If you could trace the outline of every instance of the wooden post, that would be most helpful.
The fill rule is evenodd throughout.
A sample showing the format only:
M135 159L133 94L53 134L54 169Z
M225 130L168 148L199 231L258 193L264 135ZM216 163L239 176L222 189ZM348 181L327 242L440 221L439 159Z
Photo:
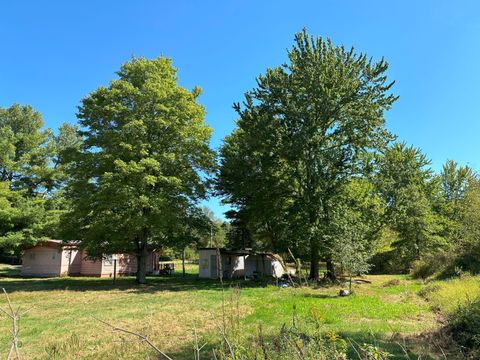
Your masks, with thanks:
M222 262L220 249L217 245L216 251L217 257L217 275L219 279L221 284L223 284L223 275Z
M185 276L185 248L183 248L182 253L182 272L184 278Z
M246 263L246 257L244 253L243 258L244 265L243 263L244 269L244 280L246 280L247 279L246 274L246 268L247 270Z
M117 261L116 256L113 261L114 261L114 265L113 278L113 284L117 283L116 282L116 269Z

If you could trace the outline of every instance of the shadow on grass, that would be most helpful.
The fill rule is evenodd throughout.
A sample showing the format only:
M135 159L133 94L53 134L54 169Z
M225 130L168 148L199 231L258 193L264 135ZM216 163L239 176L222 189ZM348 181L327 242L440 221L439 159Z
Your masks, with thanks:
M184 278L181 274L177 274L170 276L151 276L147 277L147 284L143 285L136 284L134 277L130 276L117 277L115 285L112 278L84 277L31 278L13 277L0 277L0 287L4 287L9 293L20 291L28 292L58 290L81 291L99 291L126 290L141 293L153 293L161 291L184 291L209 290L220 291L229 287L238 285L242 288L255 288L264 287L275 282L272 281L236 280L226 280L223 285L217 280L199 278L194 274L186 274Z
M5 277L20 277L21 269L21 265L0 264L0 278Z
M322 299L329 299L340 298L340 296L333 294L323 294L309 293L305 293L301 296L309 298Z

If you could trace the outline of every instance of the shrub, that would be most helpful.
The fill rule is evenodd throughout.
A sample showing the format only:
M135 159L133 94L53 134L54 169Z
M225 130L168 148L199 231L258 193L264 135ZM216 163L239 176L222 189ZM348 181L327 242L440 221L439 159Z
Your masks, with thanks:
M446 252L436 252L435 254L431 254L413 262L410 271L411 275L415 278L426 279L435 275L445 272L448 267L452 264L453 260L452 256Z
M372 266L370 273L373 274L397 274L408 273L408 267L396 250L391 250L389 251L379 252L372 257L369 262Z
M448 327L453 339L469 353L473 352L480 353L480 297L478 297L473 301L469 301L466 305L460 306L449 317Z
M440 290L441 286L439 284L435 283L432 283L424 287L418 292L419 296L420 296L428 300L430 294L434 293Z
M412 263L412 266L410 272L413 278L420 279L426 279L434 275L439 269L438 270L438 265L435 261L431 261L431 259L423 259L421 260L417 260Z

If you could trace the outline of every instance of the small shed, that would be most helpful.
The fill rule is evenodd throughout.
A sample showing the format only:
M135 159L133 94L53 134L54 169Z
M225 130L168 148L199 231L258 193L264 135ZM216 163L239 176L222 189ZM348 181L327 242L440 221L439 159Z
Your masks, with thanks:
M249 249L235 250L222 248L217 250L216 248L199 248L199 278L210 278L215 279L219 277L219 267L220 263L217 259L217 252L220 252L221 267L224 279L239 278L247 277L250 278L265 276L281 277L284 273L281 258L277 255L269 253L258 253Z
M270 276L277 278L281 278L285 271L282 264L283 262L280 256L276 254L268 253L255 253L250 255L246 258L245 265L245 271L247 277Z
M247 255L243 252L224 249L225 248L219 249L221 265L217 259L217 248L201 248L199 251L199 277L204 278L218 278L220 265L223 273L223 278L239 278L244 276L244 255Z
M128 275L136 273L137 261L135 254L117 254L105 255L102 260L89 258L87 252L79 248L79 242L72 242L65 244L60 240L45 240L25 249L22 258L22 269L21 274L24 276L47 277L66 276L81 276L112 277L114 270L114 263L113 258L117 258L117 264L116 271L117 275ZM147 267L147 273L152 273L158 271L159 267L159 256L157 252L151 251L148 255L146 263Z

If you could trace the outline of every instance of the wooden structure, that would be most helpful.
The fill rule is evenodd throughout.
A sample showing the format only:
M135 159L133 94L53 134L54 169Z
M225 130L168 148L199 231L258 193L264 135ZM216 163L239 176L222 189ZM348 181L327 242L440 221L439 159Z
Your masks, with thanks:
M218 278L220 275L219 271L220 267L222 272L222 277L227 279L234 278L254 278L266 276L271 276L279 278L285 273L280 256L270 253L262 253L247 249L238 250L209 248L199 248L199 277L204 278ZM220 253L220 262L218 259L218 253Z
M102 259L91 259L85 250L80 250L78 241L65 244L58 240L45 240L25 249L22 258L22 275L36 277L76 276L112 277L114 274L114 264L113 257L117 258L116 269L116 275L131 275L136 273L137 265L137 257L133 254L114 254L104 255ZM148 255L146 262L147 268L147 273L154 273L159 271L159 256L157 252L151 251Z

